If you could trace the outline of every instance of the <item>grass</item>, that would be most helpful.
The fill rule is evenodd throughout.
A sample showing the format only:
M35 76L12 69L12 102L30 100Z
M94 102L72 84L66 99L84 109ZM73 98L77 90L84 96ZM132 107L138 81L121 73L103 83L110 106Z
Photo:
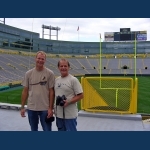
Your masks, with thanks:
M145 113L150 114L150 77L148 76L139 76L138 79L138 91L137 108L137 112L140 113ZM1 91L0 94L0 102L16 104L20 104L21 102L21 93L23 88L21 87L19 88L12 88L12 90ZM80 103L79 101L78 105L79 111L81 108Z
M137 107L138 113L146 113L150 114L150 88L149 90L150 84L150 77L138 77L139 81L138 82L138 94Z
M4 91L0 92L0 102L6 103L17 104L21 104L21 95L23 87L18 87L20 88L14 88Z

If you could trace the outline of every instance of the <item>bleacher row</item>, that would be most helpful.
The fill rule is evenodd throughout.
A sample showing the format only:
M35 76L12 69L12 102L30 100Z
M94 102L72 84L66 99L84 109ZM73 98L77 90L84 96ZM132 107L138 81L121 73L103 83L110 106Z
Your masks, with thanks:
M67 59L70 63L71 67L70 72L73 75L97 74L99 74L100 73L100 69L101 67L101 74L134 74L135 72L142 75L145 74L150 74L150 70L149 65L150 67L150 61L149 57L137 58L136 61L136 65L135 64L135 59L132 57L117 57L119 58L113 57L102 57L102 59L84 56L80 57L67 57ZM4 53L0 53L0 84L7 83L5 82L10 83L14 81L21 81L23 78L26 71L34 67L35 65L35 56L32 55L30 56L18 54L17 55L12 53L10 54ZM56 76L59 76L59 71L57 67L57 64L60 58L61 57L47 57L46 63L45 65L54 72ZM123 69L123 65L128 67L127 69ZM135 68L135 66L136 67L136 71Z

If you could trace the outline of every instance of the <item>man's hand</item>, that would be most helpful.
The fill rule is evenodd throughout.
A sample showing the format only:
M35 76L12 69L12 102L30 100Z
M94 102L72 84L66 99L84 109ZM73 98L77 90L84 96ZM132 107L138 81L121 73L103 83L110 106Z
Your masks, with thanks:
M21 117L26 117L25 114L25 108L21 108L20 115L21 113Z
M53 110L49 108L48 110L48 114L47 118L49 118L53 116Z
M64 106L62 107L65 107L69 105L70 103L71 105L71 101L67 100L64 100Z

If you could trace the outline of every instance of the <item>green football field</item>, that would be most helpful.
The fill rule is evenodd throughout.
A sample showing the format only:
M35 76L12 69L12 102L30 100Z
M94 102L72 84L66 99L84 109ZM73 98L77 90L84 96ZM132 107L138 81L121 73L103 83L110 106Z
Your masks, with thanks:
M137 103L137 112L140 113L145 113L150 114L150 78L149 76L145 77L147 76L141 76L137 77L138 79L138 94L137 98L138 96ZM0 93L0 102L16 104L20 104L21 102L21 93L23 88L21 87L17 87L19 88L13 88L8 90L2 91ZM78 107L80 110L80 103L78 103Z

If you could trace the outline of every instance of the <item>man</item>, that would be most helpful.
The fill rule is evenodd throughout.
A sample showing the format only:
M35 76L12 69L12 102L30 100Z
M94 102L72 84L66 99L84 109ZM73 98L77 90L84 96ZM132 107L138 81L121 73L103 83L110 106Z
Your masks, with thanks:
M55 77L53 72L44 66L44 65L46 61L46 53L42 51L38 51L40 52L37 52L35 60L36 64L35 68L32 69L26 72L24 79L22 82L22 84L24 87L23 92L22 90L21 110L20 112L22 117L25 117L25 110L24 106L26 103L27 100L27 106L28 118L31 129L31 131L38 131L38 127L39 119L40 119L41 124L44 131L51 131L52 122L46 123L46 120L45 122L46 117L49 118L53 116L54 93L54 87Z
M77 131L77 127L76 129L77 123L77 118L78 114L77 103L79 101L83 98L83 91L80 83L77 78L74 77L70 74L69 73L70 66L69 62L65 59L61 59L58 63L58 68L61 74L61 76L57 77L55 81L55 88L54 86L55 92L55 96L56 104L55 108L56 124L59 132L60 131Z

